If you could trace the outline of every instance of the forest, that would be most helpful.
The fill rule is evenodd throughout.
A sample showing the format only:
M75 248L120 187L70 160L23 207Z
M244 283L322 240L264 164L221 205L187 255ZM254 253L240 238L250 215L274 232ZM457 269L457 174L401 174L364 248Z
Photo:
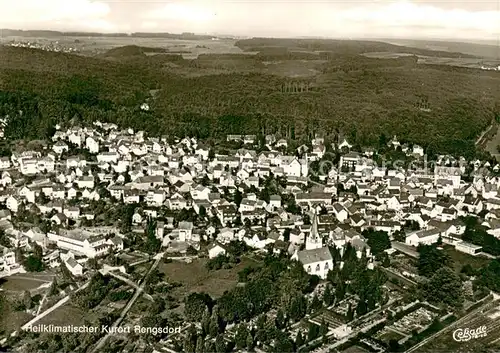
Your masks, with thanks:
M440 66L416 65L412 59L386 61L344 54L326 62L321 73L308 81L308 89L295 94L282 91L291 79L257 72L238 72L236 65L234 70L224 74L185 76L173 73L167 64L173 61L196 72L196 66L191 61L168 55L140 56L137 50L124 49L121 53L132 53L123 60L109 60L21 48L3 47L0 51L0 116L9 116L6 136L11 139L44 138L51 134L54 123L69 121L93 121L97 119L145 130L154 135L190 135L202 138L223 139L226 134L266 134L273 133L302 142L319 133L332 140L341 135L362 146L376 145L381 135L397 135L401 140L419 144L436 152L457 154L464 150L473 152L475 138L488 126L500 109L500 74ZM146 113L138 108L146 100L152 108ZM423 110L419 104L423 99L426 103ZM211 56L204 56L199 60L208 61Z

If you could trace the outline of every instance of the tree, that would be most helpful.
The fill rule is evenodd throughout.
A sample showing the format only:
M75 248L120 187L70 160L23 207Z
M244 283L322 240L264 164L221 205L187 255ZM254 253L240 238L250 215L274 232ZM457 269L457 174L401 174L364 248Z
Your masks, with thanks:
M145 232L146 238L146 240L143 246L143 251L149 254L153 254L157 253L161 246L161 242L156 236L156 221L152 220L149 220L147 224Z
M215 340L215 349L216 353L225 353L226 351L226 344L222 335L218 335Z
M212 307L213 301L209 295L205 293L192 293L186 298L185 303L184 311L186 318L190 321L195 322L199 322L202 320L204 313Z
M31 272L41 272L44 270L44 266L41 258L36 257L33 255L29 255L25 260L23 264L24 267L26 271Z
M237 187L234 192L233 197L235 203L238 209L242 201L243 197L241 192Z
M462 283L459 276L450 268L444 267L437 270L435 274L431 277L429 282L423 285L424 296L431 302L438 303L443 303L450 306L459 307L463 304L464 297L463 296Z
M365 298L360 298L360 299L357 305L356 310L356 314L359 316L361 316L367 313L368 312L367 305L364 299Z
M204 340L202 336L198 336L197 339L196 344L195 353L203 353L204 351Z
M297 321L303 318L306 313L307 304L305 299L302 295L298 294L297 294L293 300L291 301L291 305L289 310L288 313L288 317L290 317L293 321Z
M5 233L6 232L2 229L0 229L0 246L9 247L11 247L11 243L9 239Z
M91 258L87 260L87 265L90 269L94 270L98 270L100 267L98 260L95 258Z
M348 322L352 321L354 317L354 312L352 308L351 304L349 304L347 310L346 317Z
M487 266L481 269L478 278L478 284L488 288L496 292L500 292L500 260L494 259L489 262Z
M199 214L200 218L204 218L206 216L207 212L205 206L201 205L200 204L199 210Z
M304 345L304 339L300 330L297 333L295 341L295 346L296 344L297 349Z
M373 229L370 229L363 231L363 235L367 238L367 242L370 247L372 254L376 255L382 252L387 249L391 248L391 243L387 232L383 231L376 231Z
M406 240L406 234L404 230L397 230L399 231L394 232L393 237L395 241L403 242L403 244Z
M335 289L335 297L338 302L342 301L345 297L346 292L345 290L345 286L343 282L340 282Z
M214 342L213 342L210 340L206 340L205 342L205 346L204 351L207 353L212 353L216 352L216 348Z
M320 327L319 331L319 335L323 337L323 339L326 339L326 336L328 332L328 324L325 322L324 318L322 318Z
M56 278L54 278L51 284L48 295L51 296L58 294L59 292L58 288L58 284Z
M287 227L284 231L283 235L284 239L285 242L289 242L290 240L290 236L291 230L288 228Z
M420 245L418 248L419 256L418 263L417 267L420 275L424 276L429 277L436 273L439 269L445 266L450 266L451 260L449 256L444 252L440 250L434 245Z
M210 320L209 331L210 336L215 337L219 334L220 327L219 326L219 319L217 315L218 314L213 314Z
M319 299L317 295L315 294L310 304L310 308L311 312L315 312L320 309L321 309L322 305L322 303Z
M309 325L307 337L307 341L309 342L315 339L319 336L319 326L311 322L310 321Z
M197 336L195 328L193 326L189 326L186 335L184 339L183 348L184 352L195 352L196 348L197 340Z
M476 271L474 269L470 264L466 264L462 266L460 273L462 273L470 277L476 275Z
M245 324L240 324L238 327L235 337L235 342L237 349L242 349L246 347L247 343L247 338L250 333L250 332Z
M206 310L203 314L201 322L202 331L202 335L204 336L208 335L210 331L210 327L211 319L210 314L208 310Z
M246 339L246 346L247 350L251 351L253 349L254 345L254 340L251 333L249 332Z
M25 308L30 310L33 304L31 295L29 291L25 290L23 294L23 303Z
M330 285L327 285L324 292L323 296L323 300L324 304L328 307L333 304L335 298Z
M280 309L278 309L277 314L275 320L275 325L278 329L282 329L285 325L285 318L282 310Z

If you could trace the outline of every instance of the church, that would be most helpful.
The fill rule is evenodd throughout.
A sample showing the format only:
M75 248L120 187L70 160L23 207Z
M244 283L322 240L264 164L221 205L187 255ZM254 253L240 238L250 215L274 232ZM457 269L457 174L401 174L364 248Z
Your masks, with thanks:
M291 258L293 260L301 262L306 272L311 275L316 275L322 279L326 279L329 270L333 268L333 257L328 246L323 246L323 241L318 232L317 215L315 210L313 217L310 235L306 237L305 249L300 251L295 251Z

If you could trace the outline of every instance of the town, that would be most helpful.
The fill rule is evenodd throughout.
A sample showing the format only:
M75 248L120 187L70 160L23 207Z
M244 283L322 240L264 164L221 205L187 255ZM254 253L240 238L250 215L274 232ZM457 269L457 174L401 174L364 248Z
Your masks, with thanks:
M277 135L228 135L226 141L202 141L189 137L149 136L145 132L98 121L90 125L56 126L52 141L27 141L0 158L0 308L5 321L0 320L0 344L17 351L72 352L227 352L236 351L277 352L417 352L421 347L452 350L467 343L452 341L453 329L487 327L486 336L469 344L499 347L500 306L497 293L500 289L500 165L492 158L467 160L461 156L428 155L424 147L381 136L379 148L360 148L341 136L333 142L319 136L299 146ZM38 333L29 329L34 325L82 325L86 323L109 328L97 334ZM138 333L124 327L148 328Z

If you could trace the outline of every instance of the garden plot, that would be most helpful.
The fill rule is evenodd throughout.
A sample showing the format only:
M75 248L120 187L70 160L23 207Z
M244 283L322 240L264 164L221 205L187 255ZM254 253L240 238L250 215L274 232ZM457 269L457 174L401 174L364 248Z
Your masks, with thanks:
M420 308L408 314L388 327L392 329L393 331L401 333L404 335L410 335L414 332L417 332L425 328L432 323L432 322L437 316L437 314L421 306Z

